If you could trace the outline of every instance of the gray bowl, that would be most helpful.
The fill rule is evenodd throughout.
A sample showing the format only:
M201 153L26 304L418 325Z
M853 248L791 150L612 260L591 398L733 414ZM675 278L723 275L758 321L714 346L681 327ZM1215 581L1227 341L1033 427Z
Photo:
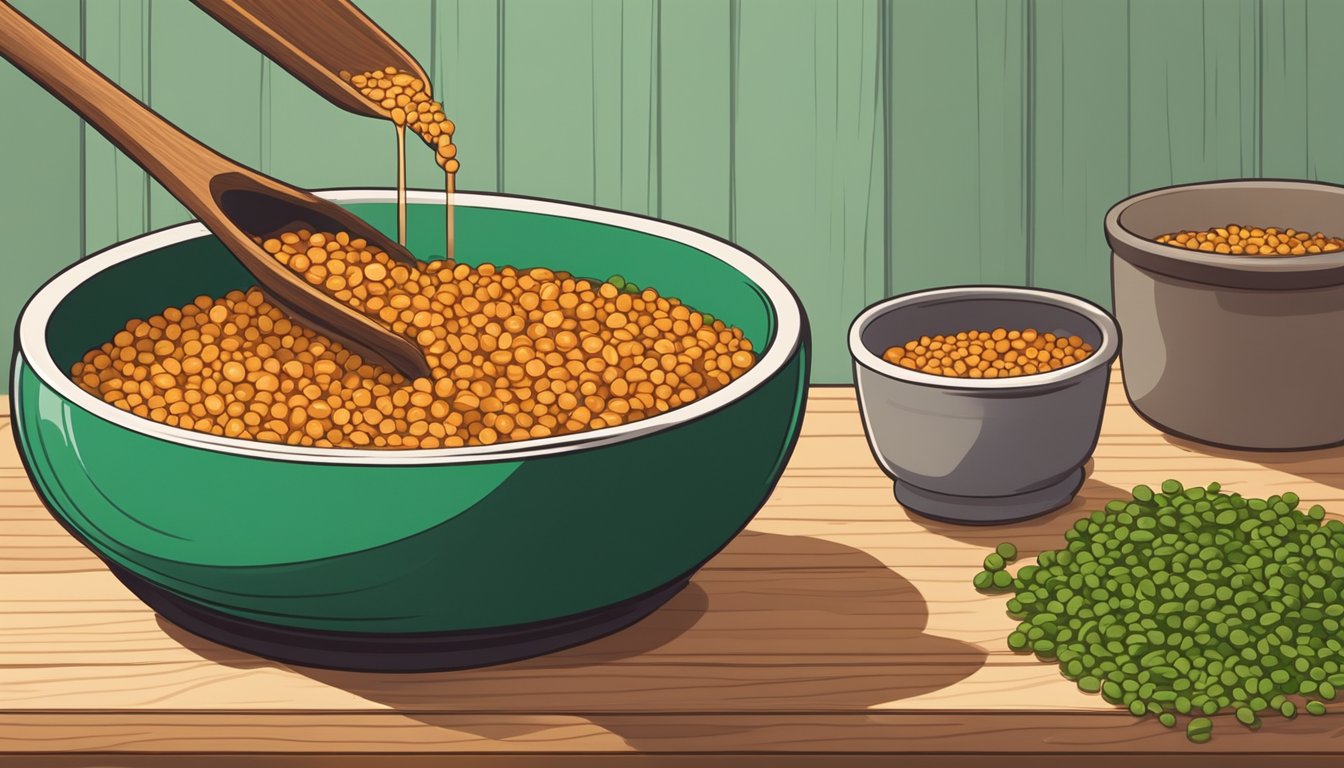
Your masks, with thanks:
M1121 201L1106 214L1105 230L1112 252L1113 305L1127 342L1122 359L1126 394L1138 414L1165 432L1220 446L1243 449L1284 450L1323 447L1344 442L1344 411L1338 395L1344 367L1339 338L1344 329L1344 252L1281 258L1223 255L1190 251L1153 242L1149 238L1180 230L1200 230L1230 224L1289 227L1344 237L1344 187L1297 181L1257 180L1195 184L1146 192Z
M895 480L895 499L912 511L945 521L982 524L1011 522L1043 514L1069 503L1083 482L1085 465L1097 443L1112 363L1121 344L1115 321L1101 308L1071 295L1033 289L975 286L924 291L891 298L865 309L851 325L849 336L863 424L873 454L884 471ZM1094 347L1094 354L1079 364L1041 374L1001 379L964 379L927 374L892 365L880 358L884 349L922 336L998 327L1077 335Z

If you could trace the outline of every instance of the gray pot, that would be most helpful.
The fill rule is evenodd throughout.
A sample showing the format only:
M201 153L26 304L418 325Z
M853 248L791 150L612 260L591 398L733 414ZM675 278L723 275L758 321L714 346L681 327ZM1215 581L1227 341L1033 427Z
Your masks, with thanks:
M1207 443L1234 448L1276 450L1321 447L1344 442L1344 403L1340 396L1344 373L1344 252L1280 258L1211 254L1158 244L1150 238L1171 232L1237 224L1286 227L1344 236L1344 188L1309 182L1260 180L1205 183L1157 190L1130 197L1111 208L1105 219L1105 231L1112 250L1113 308L1127 339L1122 361L1126 394L1137 412L1163 431Z
M1111 364L1119 350L1120 336L1113 320L1102 308L1070 295L1032 289L976 286L932 290L895 297L869 307L856 318L849 332L862 420L871 449L880 466L895 480L895 498L909 509L931 517L961 523L1003 523L1039 515L1069 503L1084 480L1083 468L1098 440ZM1000 379L965 379L940 376L905 369L880 359L884 349L922 336L1000 327L1080 336L1096 349L1092 356L1077 364L1042 374Z

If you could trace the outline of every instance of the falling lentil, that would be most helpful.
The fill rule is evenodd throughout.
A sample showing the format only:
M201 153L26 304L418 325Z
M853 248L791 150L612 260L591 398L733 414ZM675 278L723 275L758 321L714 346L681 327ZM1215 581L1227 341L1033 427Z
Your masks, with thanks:
M435 152L436 163L445 171L445 222L446 256L449 261L454 260L455 238L453 199L455 191L455 176L460 167L453 138L455 126L445 115L442 104L431 98L428 83L416 76L390 66L383 69L356 74L344 72L339 73L367 98L387 111L397 130L399 153L399 228L404 246L405 213L404 130L410 126Z

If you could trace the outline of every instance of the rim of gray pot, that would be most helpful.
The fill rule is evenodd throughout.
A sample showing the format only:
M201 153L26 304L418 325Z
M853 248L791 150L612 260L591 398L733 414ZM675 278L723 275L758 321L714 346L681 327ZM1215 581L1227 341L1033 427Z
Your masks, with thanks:
M1207 182L1170 186L1140 193L1124 199L1109 209L1104 220L1106 237L1113 253L1133 265L1159 274L1205 284L1252 290L1295 290L1326 287L1344 284L1344 251L1283 258L1262 258L1201 252L1160 244L1125 227L1125 213L1134 207L1169 196L1196 193L1202 189L1225 189L1298 190L1338 196L1342 221L1344 227L1344 186L1315 182L1281 179L1257 179Z
M853 321L848 332L848 344L855 363L884 377L908 383L948 390L978 391L986 395L992 392L1016 393L1028 389L1045 389L1066 384L1100 367L1109 367L1120 351L1121 332L1116 321L1110 313L1095 304L1072 294L1042 289L1006 286L970 285L921 290L884 299L865 308ZM887 362L864 344L862 334L874 320L893 311L922 304L949 302L971 302L985 299L1043 304L1062 308L1093 324L1100 332L1101 342L1091 356L1077 363L1043 373L992 379L978 379L943 376L909 369Z

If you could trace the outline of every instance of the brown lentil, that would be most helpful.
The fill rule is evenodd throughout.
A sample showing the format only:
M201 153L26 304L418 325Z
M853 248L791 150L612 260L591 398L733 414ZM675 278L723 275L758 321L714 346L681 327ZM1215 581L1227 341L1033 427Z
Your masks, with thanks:
M383 69L353 75L344 71L340 74L365 96L386 110L395 125L411 127L435 152L436 162L449 174L455 174L459 169L457 149L452 140L455 127L452 121L446 118L441 103L432 99L427 92L426 83L418 77L389 66Z
M146 319L133 319L106 344L89 351L71 370L72 379L85 390L123 410L173 426L221 436L305 446L405 449L485 445L599 429L644 419L703 398L746 372L757 360L751 343L740 331L647 288L636 294L622 293L614 284L577 278L563 272L435 261L408 268L346 233L312 233L302 230L263 240L263 248L318 287L420 345L433 371L432 378L408 381L287 318L255 288L214 299L204 296Z
M1234 224L1203 231L1184 231L1162 235L1155 238L1155 242L1197 251L1234 255L1249 255L1265 257L1298 256L1338 251L1344 248L1344 239L1329 237L1319 232L1313 235L1307 232L1293 229L1250 227Z
M1041 333L1034 329L1012 330L998 328L989 332L974 330L945 335L926 336L887 349L882 356L885 361L909 369L937 375L965 378L1004 378L1042 373L1072 365L1085 359L1093 353L1093 347L1078 336L1057 336L1052 333Z
M435 152L435 160L445 172L445 255L450 262L455 257L455 229L454 198L456 186L456 174L460 167L453 138L455 127L452 121L446 118L441 104L429 97L428 83L413 75L389 66L383 69L352 75L344 70L340 74L366 97L386 110L397 129L398 167L398 226L399 242L405 246L406 237L404 129L409 125Z

